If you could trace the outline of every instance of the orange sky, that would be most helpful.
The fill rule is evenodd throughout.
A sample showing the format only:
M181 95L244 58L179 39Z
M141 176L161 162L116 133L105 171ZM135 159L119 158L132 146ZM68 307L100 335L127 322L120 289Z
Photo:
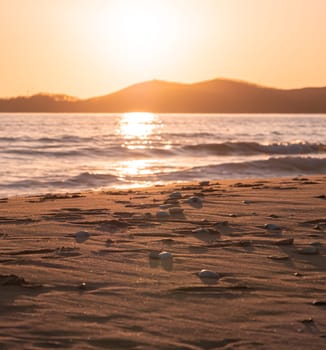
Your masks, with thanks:
M192 82L221 77L235 78L265 85L286 88L308 86L326 86L326 0L0 0L0 97L31 94L39 92L63 93L80 97L89 97L105 94L144 80L157 79L184 82Z

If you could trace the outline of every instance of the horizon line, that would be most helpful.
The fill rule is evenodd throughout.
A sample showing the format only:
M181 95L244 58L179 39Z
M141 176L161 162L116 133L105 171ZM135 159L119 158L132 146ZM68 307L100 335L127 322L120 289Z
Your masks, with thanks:
M254 86L261 88L273 89L278 90L287 91L307 89L311 89L326 88L326 84L319 86L304 86L289 88L284 88L266 85L245 80L241 79L233 78L219 77L214 78L202 80L189 83L182 82L178 81L167 80L154 78L153 79L136 82L119 89L106 93L94 96L84 97L84 98L71 95L61 92L44 92L40 91L29 95L28 94L24 95L21 94L13 96L0 96L0 100L12 99L19 98L29 98L35 96L62 96L70 98L77 100L86 100L105 96L116 93L135 86L148 83L155 82L184 85L189 85L187 86L203 83L220 80L221 81L226 81L243 84Z

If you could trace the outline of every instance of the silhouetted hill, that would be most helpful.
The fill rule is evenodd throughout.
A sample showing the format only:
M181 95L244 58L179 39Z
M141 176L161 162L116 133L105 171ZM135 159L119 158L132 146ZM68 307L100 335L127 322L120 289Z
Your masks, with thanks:
M191 84L172 83L164 81L154 80L133 85L114 93L103 96L86 99L78 99L64 95L52 95L40 94L29 97L19 97L7 99L0 99L0 112L120 112L143 111L162 113L326 113L326 87L294 89L288 90L265 87L241 81L225 79L212 80Z

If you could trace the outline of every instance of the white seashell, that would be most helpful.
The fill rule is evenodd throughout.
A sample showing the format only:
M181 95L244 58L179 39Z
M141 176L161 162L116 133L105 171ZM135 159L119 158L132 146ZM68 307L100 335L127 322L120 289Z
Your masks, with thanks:
M219 279L219 274L215 272L210 270L202 269L201 271L197 273L198 277L204 279Z
M265 229L270 230L281 230L283 229L279 226L275 224L272 224L268 223L270 224L265 224L264 227Z
M158 257L162 260L172 259L172 257L173 257L171 253L164 251L160 253L159 252Z
M168 209L169 214L172 215L178 215L183 214L184 210L183 208L179 207L172 207Z
M159 218L168 218L170 216L169 212L165 211L159 211L156 213L156 217Z
M181 192L179 192L175 191L177 192L172 192L169 196L168 195L169 199L181 199L182 197L182 196Z
M90 238L90 233L86 231L80 231L76 233L75 234L74 236L77 243L83 243Z

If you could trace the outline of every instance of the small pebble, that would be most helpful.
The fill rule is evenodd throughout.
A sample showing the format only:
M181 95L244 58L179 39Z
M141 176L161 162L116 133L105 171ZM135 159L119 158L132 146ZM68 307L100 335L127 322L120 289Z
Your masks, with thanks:
M246 205L249 205L251 203L247 200L243 200L242 203Z
M161 251L158 255L158 257L162 260L172 259L173 257L171 253L164 251L162 253Z
M297 272L296 273L295 271L294 276L298 277L302 277L302 274Z
M202 279L219 279L219 274L215 272L210 270L202 269L201 271L197 273L198 277Z
M182 196L181 192L179 192L175 191L177 192L173 192L167 197L170 199L181 199L182 197Z
M86 290L87 287L85 282L82 283L77 287L82 290Z
M76 233L75 234L74 236L77 243L83 243L90 238L90 233L86 231L80 231Z
M202 206L202 199L200 197L196 196L193 196L189 198L185 201L189 204L193 206Z
M198 185L203 186L209 186L210 182L211 181L202 181L198 183L200 184Z
M279 225L268 223L270 224L265 224L264 227L265 229L270 230L280 230L282 229Z

